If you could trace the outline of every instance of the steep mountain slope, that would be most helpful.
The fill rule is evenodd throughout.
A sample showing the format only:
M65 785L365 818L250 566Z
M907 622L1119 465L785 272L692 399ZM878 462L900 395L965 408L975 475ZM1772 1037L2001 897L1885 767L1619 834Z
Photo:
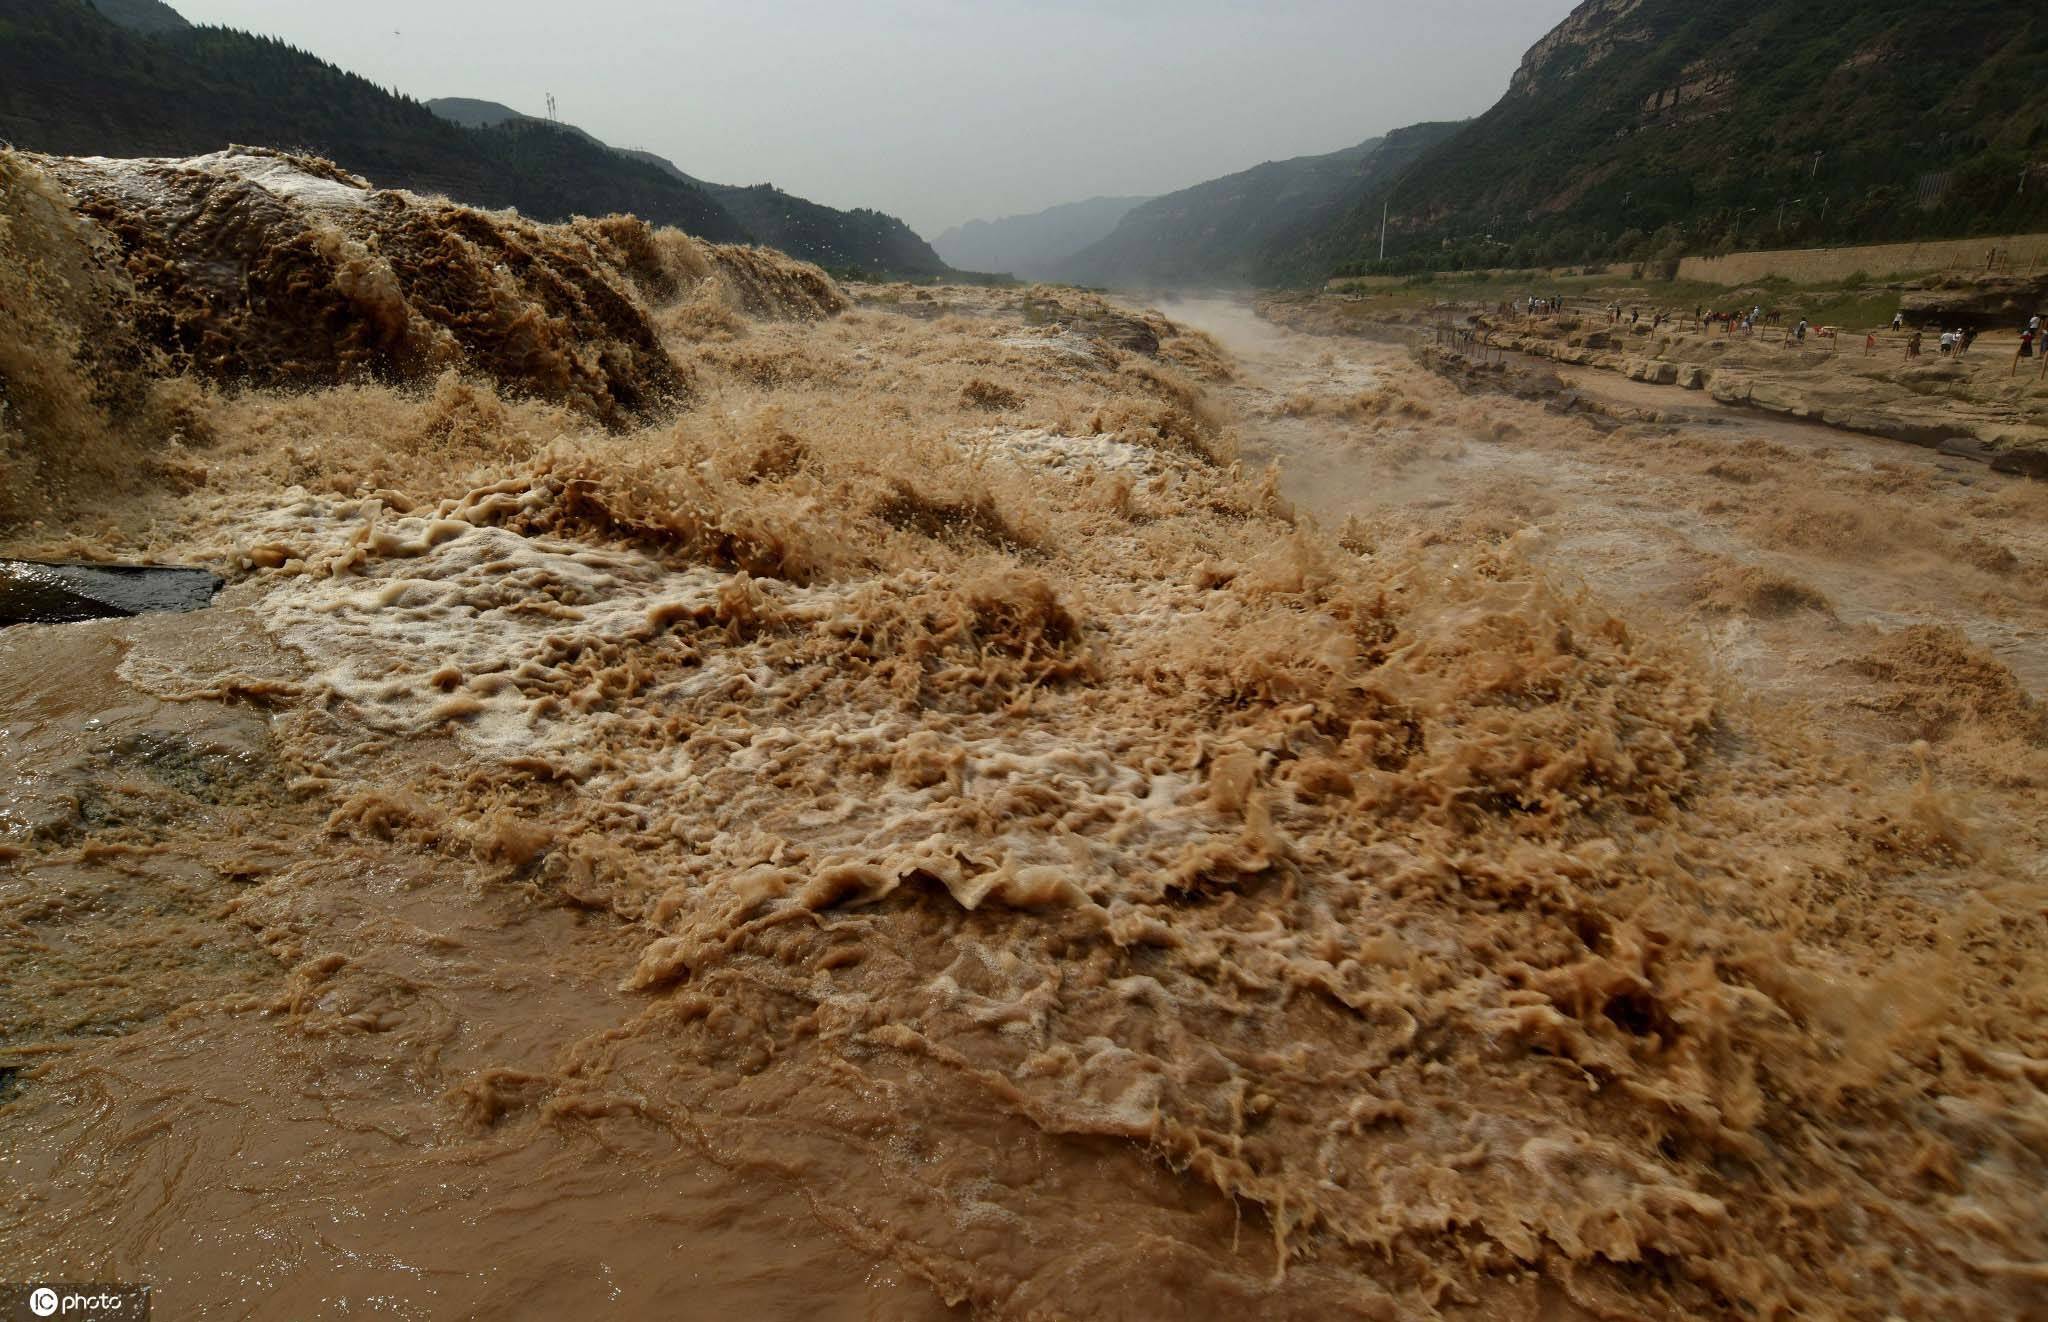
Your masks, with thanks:
M856 270L906 277L942 275L950 271L947 262L898 218L868 209L841 210L800 198L767 184L740 186L716 184L690 176L666 158L642 150L613 148L574 125L550 125L625 158L659 169L672 178L703 190L760 242L807 261L838 270ZM470 98L436 98L424 103L437 115L470 128L496 128L513 122L531 125L546 123L500 103Z
M1337 201L1279 233L1263 247L1253 268L1261 285L1288 285L1320 282L1336 266L1350 258L1361 245L1375 243L1385 216L1383 206L1390 188L1399 191L1403 175L1420 160L1456 137L1465 127L1464 121L1438 121L1407 126L1389 132Z
M1402 261L1459 264L1650 255L1658 249L1960 235L2030 224L2048 177L2048 23L2029 0L1870 0L1854 5L1784 3L1780 0L1588 0L1530 51L1499 104L1402 178L1393 196L1393 251ZM1374 255L1354 239L1350 253L1362 263Z
M708 184L685 173L667 159L650 152L615 148L578 126L530 115L498 102L482 99L454 97L450 98L429 98L423 104L437 116L471 129L491 129L510 123L547 124L591 144L633 160L656 167L672 177L697 187L708 188Z
M184 30L191 26L184 17L161 0L91 0L92 6L111 21L129 30L146 34Z
M749 186L706 184L705 189L765 244L832 270L884 274L900 277L941 276L952 271L947 262L900 218L867 208L837 209L796 196L766 183Z
M1141 197L1098 197L1061 205L1032 214L1011 216L992 221L974 220L948 230L932 241L932 246L949 264L971 270L1005 272L1028 278L1055 277L1060 262L1109 235L1134 208L1151 199Z
M80 0L11 0L0 12L0 137L19 147L76 155L180 156L213 151L232 143L274 144L317 153L383 185L441 194L482 207L513 207L540 220L623 211L718 242L752 237L712 196L655 168L543 126L513 124L471 131L441 119L424 107L279 42L221 28L164 29L146 36L119 27Z
M1339 152L1272 162L1157 198L1132 210L1109 236L1056 265L1060 278L1091 285L1257 284L1271 282L1282 257L1295 252L1308 237L1327 228L1397 160L1384 152L1388 139L1376 138ZM1409 158L1396 152L1400 164Z
M428 98L424 103L436 115L468 128L488 128L509 120L535 118L502 103L483 99L460 97ZM564 126L579 134L588 135L572 126Z

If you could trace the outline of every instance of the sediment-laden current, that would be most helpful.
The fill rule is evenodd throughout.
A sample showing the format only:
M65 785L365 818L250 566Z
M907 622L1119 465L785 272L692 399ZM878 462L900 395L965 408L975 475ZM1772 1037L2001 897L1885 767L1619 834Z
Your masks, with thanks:
M266 154L138 164L0 155L2 554L201 563L232 579L208 611L0 632L0 1258L11 1276L152 1281L166 1316L1366 1317L2020 1317L2048 1302L2043 934L2040 490L1989 475L1959 494L1910 469L1843 461L1826 479L1918 492L1917 560L1813 582L1754 548L1821 557L1827 534L1782 508L1642 509L1689 480L1735 501L1798 473L1793 441L1703 424L1621 433L1518 401L1464 397L1390 349L1243 328L1213 305L1160 316L1064 290L841 290L812 268L615 219L553 228L372 189L320 163ZM1991 557L1914 617L1950 541Z

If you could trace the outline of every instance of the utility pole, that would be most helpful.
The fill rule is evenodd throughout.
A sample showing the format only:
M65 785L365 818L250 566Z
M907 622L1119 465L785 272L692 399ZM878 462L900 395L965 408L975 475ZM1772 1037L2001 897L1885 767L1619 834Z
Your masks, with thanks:
M1386 259L1386 244L1390 213L1391 199L1405 180L1407 174L1415 167L1411 164L1409 170L1404 171L1391 182L1383 199L1382 220L1380 229L1379 260L1383 263Z

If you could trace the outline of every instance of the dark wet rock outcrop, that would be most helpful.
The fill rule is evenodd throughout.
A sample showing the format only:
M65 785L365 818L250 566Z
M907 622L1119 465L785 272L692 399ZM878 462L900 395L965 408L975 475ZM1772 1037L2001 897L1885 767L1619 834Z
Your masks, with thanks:
M163 612L184 612L206 607L223 585L221 577L201 568L112 564L76 564L0 559L0 627L21 623L61 623Z

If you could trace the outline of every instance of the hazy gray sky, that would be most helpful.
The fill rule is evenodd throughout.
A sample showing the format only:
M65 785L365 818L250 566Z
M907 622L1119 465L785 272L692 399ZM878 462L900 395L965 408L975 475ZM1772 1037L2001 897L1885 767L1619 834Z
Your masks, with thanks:
M276 35L380 83L419 97L476 96L539 115L552 91L563 118L618 146L655 150L696 176L737 184L770 182L829 205L874 207L901 216L928 237L965 220L1026 212L1095 195L1162 193L1271 159L1336 150L1406 123L1477 115L1500 96L1523 51L1573 8L1575 0L1271 0L1264 4L1147 0L1092 4L1074 0L753 0L350 0L170 0L188 19Z

